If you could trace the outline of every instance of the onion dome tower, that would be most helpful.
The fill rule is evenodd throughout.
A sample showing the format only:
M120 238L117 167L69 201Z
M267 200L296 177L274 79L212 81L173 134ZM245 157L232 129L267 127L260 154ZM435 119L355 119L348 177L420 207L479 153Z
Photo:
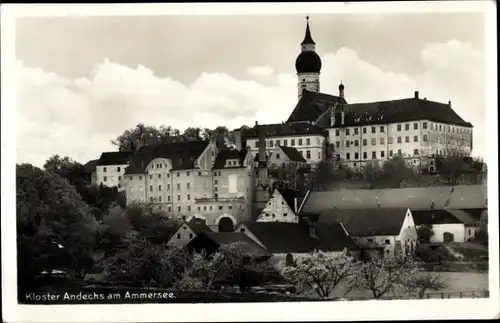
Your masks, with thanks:
M301 52L298 56L295 63L298 79L298 98L300 98L304 90L315 92L320 92L320 85L319 78L322 65L321 59L315 51L315 43L312 38L309 23L309 17L307 16L306 30L304 39L301 44Z

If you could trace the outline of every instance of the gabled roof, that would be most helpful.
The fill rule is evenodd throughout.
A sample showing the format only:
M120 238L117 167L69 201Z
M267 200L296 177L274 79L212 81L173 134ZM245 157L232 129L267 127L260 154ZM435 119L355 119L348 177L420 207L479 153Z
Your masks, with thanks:
M103 152L101 155L99 161L98 159L97 165L125 165L129 163L133 155L131 152Z
M185 223L191 228L191 230L196 234L200 234L208 232L212 232L212 231L205 221L201 221L197 219L193 218L189 221Z
M416 226L420 225L449 224L453 224L462 223L458 219L451 214L445 210L416 210L412 212L414 220Z
M237 168L243 168L244 166L244 161L247 154L247 150L245 149L240 150L232 149L227 149L219 152L216 157L213 168L211 169ZM229 159L236 159L240 162L238 166L226 166L226 161Z
M195 160L201 155L208 145L210 141L188 141L186 142L179 142L164 144L142 146L134 156L130 165L126 170L126 174L137 174L144 173L146 168L151 161L157 158L163 158L170 159L172 163L172 170L193 169Z
M355 236L396 236L400 234L407 210L406 208L377 208L373 209L358 209L342 210L336 209L320 212L319 223L342 223L350 235Z
M455 209L448 209L447 212L448 212L462 223L465 225L475 225L477 224L477 220L475 219L467 213L461 210Z
M466 212L462 210L450 209L444 210L423 210L413 211L412 214L416 225L420 225L424 224L428 225L447 224L457 224L462 223L466 225L476 225L478 220L477 220Z
M290 160L290 161L297 162L306 162L306 161L302 155L297 149L293 147L283 146L280 145L279 147L283 152Z
M292 122L307 121L312 122L317 120L328 108L333 106L337 103L342 104L346 104L347 103L344 98L337 96L327 94L318 92L314 92L305 90L302 95L294 109L286 122Z
M290 208L295 212L294 206L295 202L295 198L297 198L303 196L303 194L299 191L291 189L281 187L277 187L275 191L278 191L281 195ZM274 197L273 195L271 198Z
M316 224L316 234L319 238L312 238L309 233L309 227L303 223L265 222L243 222L250 232L272 253L302 253L311 252L315 250L330 251L342 251L346 248L353 250L357 249L357 245L347 236L340 225L336 224L332 225L328 224Z
M293 136L300 135L326 135L326 131L309 123L302 123L279 123L275 124L259 125L259 130L262 129L265 131L265 137ZM258 131L254 128L244 130L244 138L258 138Z
M238 232L209 232L204 234L215 243L220 246L227 245L238 242L242 242L242 251L255 256L263 257L267 257L271 256L270 252L261 246L245 234Z
M417 210L430 210L433 201L435 209L474 209L486 207L486 188L482 185L464 185L462 186L416 187L408 188L384 189L357 189L353 190L349 189L342 189L333 191L315 192L311 192L305 202L301 213L306 214L317 214L323 211L331 209L335 207L341 209L377 208L379 203L382 208L393 207L397 207L410 208L412 211Z
M86 172L90 173L96 170L96 167L99 161L99 159L95 159L97 160L91 160L87 162L84 166Z
M335 126L338 127L342 126L346 127L405 122L420 120L427 120L466 127L472 127L471 123L464 120L454 111L450 105L433 101L416 98L406 98L406 99L361 103L347 104L335 107ZM317 125L326 126L330 126L330 122L331 112L324 114ZM344 124L341 126L341 111L344 110Z

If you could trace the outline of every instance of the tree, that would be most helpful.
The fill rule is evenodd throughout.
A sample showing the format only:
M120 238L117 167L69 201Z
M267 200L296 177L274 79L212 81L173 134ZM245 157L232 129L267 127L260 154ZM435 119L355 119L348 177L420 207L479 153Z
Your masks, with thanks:
M417 234L421 242L428 243L430 242L430 238L434 235L432 224L429 225L423 224L424 225L420 225L417 229Z
M444 289L446 285L443 280L439 274L431 273L426 273L420 272L416 274L403 281L403 285L406 289L409 294L416 294L418 298L423 299L427 291L430 290L438 291Z
M482 212L482 213L480 217L478 230L476 233L476 240L485 245L488 245L488 211L487 209Z
M382 176L382 169L378 163L376 162L368 162L364 167L362 172L364 179L368 181L370 184L370 188L376 188Z
M172 287L180 279L189 260L188 252L180 248L168 246L165 244L154 245L145 239L139 238L132 238L129 246L125 252L116 256L105 265L105 269L108 274L108 282L114 284L123 284L137 286L159 287L166 288Z
M214 136L217 147L221 148L225 146L226 146L227 142L226 140L231 140L231 134L226 126L219 126L214 129L205 128L202 133L201 137L205 140L209 140L212 136L213 138Z
M328 189L332 183L336 178L335 173L335 166L333 162L327 160L323 160L318 162L308 175L309 175L308 180L308 185L312 191L324 191Z
M138 150L141 145L150 144L156 144L169 142L173 139L171 138L180 135L180 131L169 126L160 126L159 128L154 126L146 126L140 122L136 127L125 131L114 140L110 142L121 151L130 151L134 152ZM181 137L179 140L183 140Z
M381 165L376 162L367 164L362 171L362 177L370 183L372 189L375 188L397 188L401 187L401 183L405 180L413 176L414 176L413 169L403 156L397 155L387 160Z
M305 173L310 171L309 166L294 162L290 162L288 163L283 163L282 165L271 167L270 171L270 175L274 177L277 182L284 184L287 188L295 190L303 190L306 188L305 177L304 178Z
M415 274L418 268L411 258L405 257L385 257L383 258L373 258L368 261L359 263L353 271L347 293L351 292L353 290L368 290L371 292L374 299L379 299L388 293L395 291L396 286L401 286L411 277Z
M199 127L189 127L184 130L183 135L184 136L189 140L201 140L202 138L201 134L202 132L201 128Z
M320 298L328 298L333 290L341 282L347 279L352 274L353 262L347 256L343 255L338 256L329 254L319 251L315 251L309 254L297 257L296 261L294 266L288 266L284 268L283 273L284 278L291 283L297 286L302 290L313 289Z
M222 253L218 252L211 257L208 257L206 253L203 251L199 253L193 253L190 263L190 266L186 268L182 278L176 285L177 288L181 290L212 290L215 283L223 278L222 275L221 269L225 260Z
M70 184L74 186L79 193L88 185L90 184L90 177L83 165L77 162L66 156L62 157L57 154L55 154L46 161L44 165L44 170L57 174L62 177L66 179Z
M79 275L92 266L91 253L94 247L97 228L97 222L92 215L91 211L68 181L55 173L44 171L29 164L25 164L16 166L16 189L18 264L19 284L31 281L42 271L52 272L53 269L67 270Z

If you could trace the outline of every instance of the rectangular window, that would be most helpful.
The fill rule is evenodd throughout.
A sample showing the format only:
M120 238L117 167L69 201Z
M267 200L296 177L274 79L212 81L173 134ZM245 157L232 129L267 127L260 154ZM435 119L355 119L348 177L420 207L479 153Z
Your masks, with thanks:
M389 150L389 157L392 157L393 155L393 150Z
M103 167L103 172L107 172L107 168L105 167Z
M354 155L354 159L356 160L359 159L359 153L356 152Z
M398 124L397 127L397 131L401 131L401 124Z
M180 183L177 183L177 189L180 190Z
M172 207L170 206L168 206L168 212L171 212L172 211Z
M340 141L336 141L336 148L340 148Z
M121 180L121 176L118 176L118 180L120 181Z
M153 191L153 185L150 185L150 191Z
M181 212L181 206L178 206L177 208L178 212Z
M380 126L380 132L383 133L385 132L385 127L384 126Z
M178 201L182 200L181 199L181 197L179 193L178 195Z
M363 159L367 159L367 152L363 152Z
M306 153L306 158L309 159L311 158L311 154L310 150L307 150Z
M426 142L428 141L428 139L427 135L424 134L423 137L423 141Z
M232 205L228 205L228 209L231 210L232 209Z
M291 146L295 146L295 139L291 139Z
M357 135L359 134L359 128L354 128L354 134Z
M158 174L158 179L161 179L161 174Z
M187 207L188 212L189 211L191 211L191 207L189 204ZM192 236L192 234L190 234L190 239Z
M120 172L121 168L122 167L117 167L117 171Z
M350 160L350 153L346 153L346 160Z
M367 133L367 129L365 126L363 129L363 134L366 134Z
M159 196L158 197L159 202L163 201L162 200L162 196L161 195Z
M414 137L414 142L418 142L418 137L416 134Z
M385 144L385 138L381 137L383 138L380 138L380 144L383 145Z
M218 188L216 187L214 187L214 191L218 191Z
M186 173L187 176L190 176L190 172L188 170Z
M176 176L179 177L180 176L180 172L177 172Z
M338 136L340 136L340 132L339 129L336 129L335 131L335 135Z
M153 175L150 174L149 177L151 180L153 177Z
M107 180L107 176L104 176L103 181L106 182Z
M303 141L301 137L299 140L298 138L298 144L300 147L303 143Z
M350 135L350 130L348 127L346 130L346 135Z
M363 146L367 146L367 139L363 139Z
M310 138L306 138L306 145L310 145Z
M418 155L419 154L419 150L418 149L414 149L414 155Z
M345 147L348 147L346 148L350 147L350 142L348 139L345 143Z
M170 190L170 184L167 184L167 190Z
M187 194L187 200L190 200L190 194Z
M410 140L409 136L405 136L405 142L408 143L410 142Z
M218 184L218 180L214 180L214 184L217 185Z
M402 153L401 149L398 149L398 155L401 156L402 154Z
M276 155L276 159L280 159L280 155L278 152Z
M158 185L158 190L161 191L162 189L162 185L160 185L162 184Z
M273 147L273 143L274 145L273 140L269 140L269 146L272 147Z
M288 144L288 140L286 139L284 139L284 146L287 146Z
M254 146L255 148L259 148L259 144L258 141L255 141Z
M385 151L382 150L381 153L381 158L384 158L385 156Z
M376 145L376 138L371 138L371 145Z
M187 189L190 189L190 183L188 181L187 185Z
M418 123L414 123L413 125L413 129L416 130L418 129Z
M376 128L377 127L373 126L371 128L371 133L376 133Z
M167 201L170 201L171 200L171 196L169 194L167 197Z
M373 151L372 154L372 159L376 159L376 151Z
M393 137L388 137L388 144L393 144Z
M339 161L340 161L340 154L336 154L336 160Z
M405 124L405 130L408 131L409 131L410 127L410 124Z
M152 197L150 197L150 202L153 202L154 200L154 198Z
M357 146L355 147L359 146L359 140L355 140L354 142L354 146Z

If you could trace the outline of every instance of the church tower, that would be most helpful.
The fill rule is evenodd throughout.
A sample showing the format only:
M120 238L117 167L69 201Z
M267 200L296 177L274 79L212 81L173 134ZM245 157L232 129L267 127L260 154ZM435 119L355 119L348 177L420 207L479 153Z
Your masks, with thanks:
M298 79L298 98L300 99L304 90L307 90L313 92L320 92L320 83L319 78L322 65L321 59L315 51L315 43L312 38L309 25L309 17L307 16L306 30L304 39L301 44L301 52L298 56L295 63Z

